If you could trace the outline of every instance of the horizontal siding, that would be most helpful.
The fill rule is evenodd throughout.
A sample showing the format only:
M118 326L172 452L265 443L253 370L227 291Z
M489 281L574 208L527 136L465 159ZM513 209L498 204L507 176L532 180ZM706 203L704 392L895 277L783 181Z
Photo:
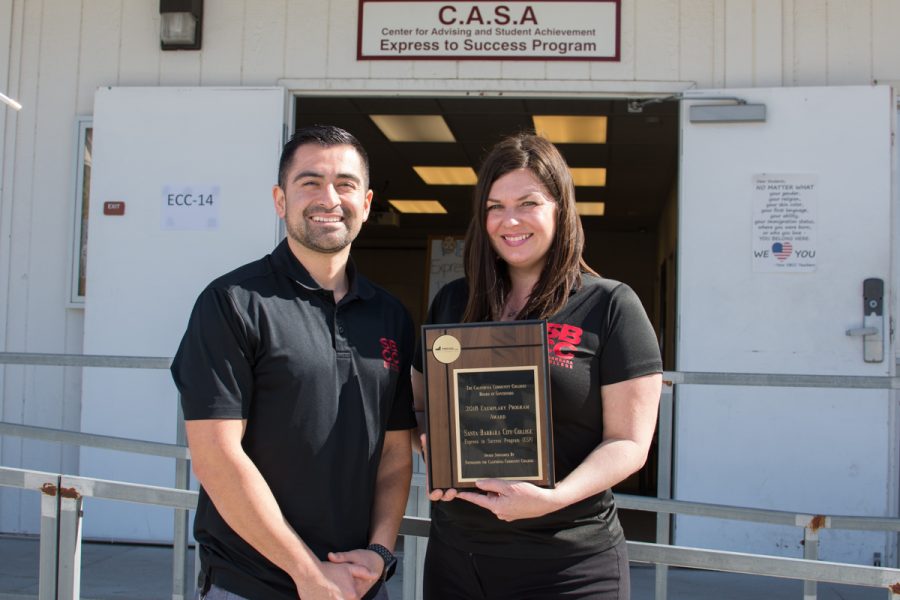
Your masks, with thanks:
M80 29L80 45L75 48L60 48L59 52L76 52L79 60L78 75L78 90L76 110L78 114L87 115L92 113L94 92L98 86L117 85L119 82L119 61L121 50L122 28L122 0L81 0L81 19L77 22ZM65 4L67 0L43 0L49 4ZM30 65L32 70L39 70L43 65ZM46 60L55 60L56 57L47 56ZM53 7L46 14L54 15ZM128 30L129 35L134 35L134 31ZM39 26L39 24L25 26Z
M682 0L680 4L681 13L679 17L679 70L678 79L688 81L695 81L698 87L705 88L713 87L712 77L715 61L715 0Z
M243 47L241 84L250 86L259 85L270 85L278 80L285 71L286 12L287 0L254 0L246 5L243 27Z
M724 48L725 87L751 87L754 83L754 61L755 55L754 48L756 24L755 19L754 2L748 2L744 0L726 0L724 7Z
M900 35L900 3L895 0L877 0L874 4L872 14L872 27L873 79L880 81L891 81L900 82L900 44L897 40Z
M148 52L147 48L153 48L159 43L157 28L146 26L150 23L159 23L158 4L151 2L134 2L124 1L121 7L121 24L119 50L120 57L117 76L117 85L131 86L138 85L158 85L160 81L160 57L158 52ZM93 44L93 39L85 39L84 43Z
M828 85L847 85L872 81L872 0L829 0L827 44ZM895 35L900 36L900 23L896 23Z
M328 61L328 77L347 78L368 78L370 61L357 61L356 56L357 22L358 2L345 0L336 2L329 2L329 37L327 41Z
M827 56L829 55L827 42L828 22L828 5L820 0L794 0L794 26L793 33L794 55L794 84L804 86L827 85L828 73Z
M325 78L328 71L327 53L322 50L328 47L329 33L329 3L318 0L292 0L289 4L286 17L287 27L285 54L285 73L295 73L298 78Z
M202 43L204 49L201 53L201 86L216 85L233 85L242 81L244 25L245 2L219 2L216 10L205 10ZM158 37L158 33L154 31L154 35Z
M158 45L159 16L155 4L112 0L43 0L48 18L73 11L64 5L81 6L79 17L65 25L80 29L77 112L90 112L94 89L99 85L271 85L283 80L417 80L454 79L642 81L692 82L698 87L869 84L874 77L892 78L900 68L900 48L893 42L900 24L898 4L891 0L639 0L622 2L621 55L620 62L492 61L357 61L356 52L358 0L344 0L326 3L309 0L222 0L205 8L202 52L160 52ZM40 27L40 22L29 22L25 26Z
M678 26L680 18L678 0L636 0L634 39L633 77L638 80L675 80L678 74L679 32Z
M7 321L8 304L7 300L10 269L9 256L10 258L12 197L7 178L2 175L12 166L15 153L13 144L14 135L7 136L7 132L13 132L15 128L15 120L3 117L0 121L0 143L3 150L0 156L0 206L0 349L6 346L6 330L4 325ZM14 26L13 0L0 0L0 84L4 93L14 98L18 96L18 86L14 84L15 72L19 70L12 66L10 60L10 48L17 42L16 37L20 28ZM0 393L2 393L2 379L0 379ZM4 114L8 113L4 108Z
M783 12L781 3L756 0L754 4L753 36L752 45L753 58L754 86L776 87L783 85L783 77L782 68L784 52L784 31Z

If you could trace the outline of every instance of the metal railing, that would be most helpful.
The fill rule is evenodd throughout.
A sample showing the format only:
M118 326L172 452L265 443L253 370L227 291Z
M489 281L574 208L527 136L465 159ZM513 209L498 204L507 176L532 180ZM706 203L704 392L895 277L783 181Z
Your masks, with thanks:
M174 489L188 490L190 486L190 453L187 447L182 418L178 418L176 426L176 444L170 444L111 436L0 422L0 435L10 435L45 441L98 448L175 459ZM89 367L166 370L171 366L171 358L94 355L23 353L2 352L0 356L0 364L39 366ZM185 508L174 507L173 536L173 600L185 600L193 597L194 579L187 576L188 565L189 511ZM42 520L44 508L42 503Z
M900 518L806 514L616 494L620 508L653 512L658 514L657 543L628 542L631 560L657 564L656 597L663 600L667 594L665 567L674 566L804 580L804 599L815 598L817 581L883 588L892 600L900 600L900 569L818 561L818 534L821 529L900 532ZM172 458L176 460L176 487L170 488L0 467L0 485L31 490L41 493L41 520L39 598L79 599L82 503L85 496L171 507L176 513L173 564L173 600L188 598L194 589L185 576L187 568L187 514L196 504L197 493L189 490L189 453L182 436L175 445L0 422L0 434ZM804 559L682 547L668 545L668 519L671 514L699 516L796 526L804 529ZM900 378L665 372L660 421L660 448L671 440L672 430L664 424L666 411L671 411L672 386L681 383L719 385L900 389ZM13 364L164 369L169 366L169 359L157 358L0 353L0 364ZM401 535L428 537L429 519L406 515L402 523ZM659 467L661 477L671 469L671 457L661 452ZM413 486L424 487L424 477L415 474ZM407 576L416 572L414 556L408 566ZM405 579L404 597L411 597Z
M665 543L670 537L670 514L679 514L754 521L761 523L791 525L804 528L804 558L810 560L818 559L819 530L828 528L864 531L898 531L899 518L883 517L853 517L797 514L771 510L720 506L708 504L670 500L672 464L673 418L674 413L673 398L674 389L678 384L704 385L809 388L864 389L900 390L900 377L752 373L689 372L665 371L663 375L663 386L659 408L658 439L659 448L658 471L658 499L616 494L617 503L620 507L657 512L657 543ZM665 600L667 596L667 576L665 562L659 561L656 571L656 600ZM813 578L804 578L804 600L814 600L817 596L817 580ZM900 582L893 581L889 592L893 600L900 600ZM676 502L673 506L682 506L677 511L665 508L665 502Z
M77 600L80 596L81 524L84 498L99 498L168 507L178 510L190 510L196 507L197 492L193 491L11 468L0 466L0 485L35 491L41 494L41 515L39 600L64 599ZM900 598L900 570L894 569L817 561L636 542L627 542L631 561L776 577L884 588L892 599ZM815 525L805 522L806 516L814 521L820 517L782 512L667 500L663 501L635 496L619 495L616 500L623 508L797 525L809 528ZM874 519L855 517L822 517L820 523L833 526L842 518L841 528L900 531L900 519ZM407 536L428 537L429 520L425 518L404 516L400 533Z
M36 491L41 494L41 524L39 560L39 600L76 600L80 597L81 539L84 499L89 497L131 502L172 508L179 512L195 509L198 495L195 491L81 477L37 471L0 467L0 486L13 487ZM184 586L183 572L179 578L178 569L173 569L173 598L192 597L194 586Z
M694 549L674 557L667 551L657 552L663 545L634 543L637 554L633 554L629 543L630 559L643 563L640 556L648 556L655 559L647 561L658 564L738 572L804 580L804 599L809 600L817 597L817 582L822 581L887 588L891 599L900 600L900 570L835 563L818 562L819 531L823 529L890 532L900 532L900 518L870 517L811 514L662 499L616 494L616 503L619 508L651 512L661 515L677 514L790 526L803 528L804 562L796 563L797 559L768 557L764 560L749 559L754 555ZM837 565L842 568L827 568L837 580L820 578L822 571L820 567L811 567L809 560L815 565ZM657 585L657 599L666 599L665 585Z

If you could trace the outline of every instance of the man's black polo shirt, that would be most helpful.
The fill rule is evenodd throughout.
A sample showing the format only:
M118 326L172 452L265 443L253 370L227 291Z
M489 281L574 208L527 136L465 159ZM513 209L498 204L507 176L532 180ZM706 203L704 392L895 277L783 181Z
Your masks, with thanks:
M186 419L247 419L242 446L268 483L286 519L321 560L329 552L367 547L375 482L385 431L414 428L409 372L415 337L409 315L399 301L355 272L352 263L347 266L351 290L335 305L332 292L320 288L283 241L270 255L214 280L199 296L172 367ZM202 488L195 521L195 537L200 542L203 567L212 569L214 583L249 598L296 598L296 590L290 578L237 536L225 523Z

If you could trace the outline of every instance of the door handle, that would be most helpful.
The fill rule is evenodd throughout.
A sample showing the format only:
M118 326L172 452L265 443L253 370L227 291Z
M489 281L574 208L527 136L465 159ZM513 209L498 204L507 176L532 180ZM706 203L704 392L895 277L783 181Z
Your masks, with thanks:
M874 335L879 333L879 329L875 327L862 327L858 328L854 328L846 330L846 336L865 336Z
M863 326L846 330L846 335L863 337L863 358L865 362L874 363L883 362L884 358L883 344L884 334L883 300L884 292L884 283L882 279L870 278L863 281Z

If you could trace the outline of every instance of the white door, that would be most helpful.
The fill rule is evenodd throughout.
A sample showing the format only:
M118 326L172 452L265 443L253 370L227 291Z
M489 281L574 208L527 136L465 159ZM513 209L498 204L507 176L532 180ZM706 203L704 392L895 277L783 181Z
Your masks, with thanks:
M271 201L271 187L276 181L285 120L286 93L280 88L105 88L97 90L95 102L84 348L85 354L171 357L175 353L196 296L216 276L270 252L277 241L278 223ZM82 392L82 431L170 443L176 442L177 391L167 370L84 369ZM172 511L119 502L89 501L85 505L84 536L142 540L171 540ZM81 475L171 487L174 483L174 460L84 448L79 459Z
M677 367L679 371L886 376L894 374L894 348L889 332L895 283L892 279L894 97L889 87L833 87L825 88L735 89L693 92L683 104L679 226ZM744 387L683 385L676 390L674 497L678 499L830 515L892 516L897 514L897 398L888 390ZM679 516L675 530L676 544L802 557L802 528ZM896 561L896 538L887 534L829 530L821 532L821 559L871 564L875 552L888 561ZM863 287L867 278L883 281L883 340L870 345L870 360L883 356L879 362L865 362L863 337L847 335L847 330L864 327ZM713 110L699 105L734 105L734 100L712 100L714 96L740 98L749 104L765 104L765 121L700 121Z

